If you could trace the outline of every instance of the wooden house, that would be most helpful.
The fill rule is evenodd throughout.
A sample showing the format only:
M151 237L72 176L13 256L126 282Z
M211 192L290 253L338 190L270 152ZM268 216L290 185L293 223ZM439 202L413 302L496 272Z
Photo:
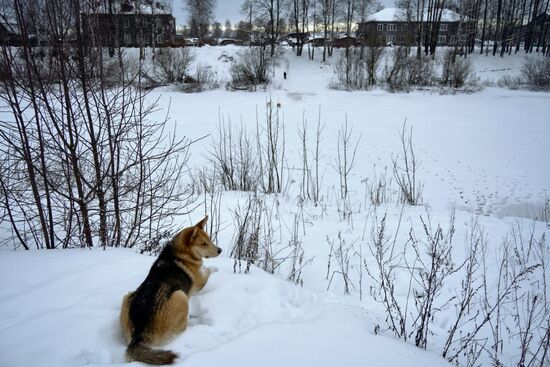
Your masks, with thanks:
M82 31L88 41L91 45L107 47L165 47L173 45L175 40L175 18L170 14L165 14L121 13L114 14L100 13L94 13L92 14L82 14Z

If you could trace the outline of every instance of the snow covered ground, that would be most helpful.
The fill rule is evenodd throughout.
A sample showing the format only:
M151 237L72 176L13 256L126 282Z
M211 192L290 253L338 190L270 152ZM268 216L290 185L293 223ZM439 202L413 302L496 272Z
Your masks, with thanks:
M328 294L311 292L256 269L249 274L234 274L232 261L228 259L216 259L207 261L207 266L216 266L218 270L203 290L191 298L190 322L187 331L167 346L182 355L177 364L184 366L248 366L256 365L273 366L364 366L367 360L371 366L446 366L446 362L441 358L397 340L373 335L374 325L371 316L351 299ZM1 253L0 260L1 275L0 280L0 366L75 366L124 365L125 346L118 326L118 315L122 295L138 286L145 276L154 259L126 250L71 250L61 255L55 252L33 253Z
M450 209L456 209L453 260L458 266L467 256L466 246L476 220L486 239L487 288L492 292L499 284L498 268L503 255L503 242L550 236L548 223L541 222L541 210L550 195L550 94L488 87L478 93L450 95L427 90L396 94L380 90L365 92L334 91L328 88L333 70L331 65L296 57L288 49L274 73L274 82L265 92L229 92L222 87L228 79L228 58L240 50L235 47L206 47L195 50L198 61L213 67L222 88L197 94L183 94L173 87L152 90L150 100L159 99L160 107L169 108L177 133L193 139L208 136L191 147L190 172L209 166L208 156L220 119L255 130L258 116L261 125L267 102L281 103L277 110L285 125L285 168L289 178L286 192L263 198L272 215L277 249L288 252L295 218L299 217L299 239L306 261L301 272L302 288L287 281L288 263L272 276L254 267L250 274L233 274L233 261L227 258L235 231L235 210L249 195L237 192L223 193L221 203L221 229L216 242L224 251L222 258L207 261L207 265L219 268L203 291L192 298L190 328L166 347L182 354L178 364L190 366L239 365L340 366L438 366L449 365L439 356L457 311L447 300L459 295L463 272L450 275L436 302L440 309L431 326L427 352L389 336L376 283L365 274L365 263L373 270L375 265L370 249L373 234L383 215L387 213L387 232L403 253L410 256L409 229L422 238L422 218L448 229ZM120 335L117 320L122 295L140 285L154 259L127 249L14 252L0 247L0 366L123 365L125 345ZM420 164L418 179L424 184L422 206L403 208L394 199L374 209L365 197L365 183L386 171L390 181L392 157L400 152L399 132L405 120L413 128L414 144ZM298 131L307 119L310 145L319 119L325 126L321 138L322 206L299 205L299 171L302 149ZM351 215L343 220L338 196L339 180L335 168L338 147L338 132L347 119L355 138L361 137L350 179ZM474 55L474 66L481 81L496 82L501 76L518 74L524 55L501 58ZM511 365L518 357L516 323L507 319L505 324L512 336L503 335L501 357L504 365ZM350 295L345 295L345 285L329 243L342 243L349 256ZM548 294L548 275L537 270L522 288ZM396 272L396 297L406 303L409 277ZM181 219L182 226L197 222L200 212ZM541 258L550 254L547 241L540 248ZM485 354L478 362L486 366L491 359ZM490 341L490 330L484 330L479 336ZM527 256L534 262L538 250ZM373 335L376 327L384 335ZM532 333L538 338L542 329ZM166 110L157 112L161 119Z
M273 87L264 92L231 92L216 90L198 94L182 95L167 88L153 91L151 98L161 97L160 101L164 107L171 106L171 117L177 124L179 133L195 139L214 132L221 119L255 127L257 110L262 114L269 99L280 104L279 113L284 119L287 132L288 161L291 166L300 164L301 148L297 132L303 120L307 119L312 135L319 118L326 126L323 142L324 166L326 170L325 186L338 186L337 177L331 167L335 158L338 130L347 119L355 134L362 137L357 155L361 157L352 173L355 181L352 187L359 189L362 180L373 175L374 165L379 172L391 167L391 156L398 153L398 133L404 121L413 129L421 166L420 180L425 183L425 203L432 207L446 208L450 205L478 214L503 216L520 215L546 196L550 196L550 169L545 168L550 159L550 93L515 91L491 87L474 94L441 95L436 91L420 91L394 94L381 90L352 93L327 89L334 70L331 65L297 57L288 50L274 73ZM503 76L519 74L524 54L503 57L472 55L476 72L482 82L495 82ZM229 63L221 55L234 55L238 47L205 47L197 51L197 61L211 65L223 86L228 80ZM193 162L203 163L211 139L193 147ZM288 79L283 80L283 71L287 71Z

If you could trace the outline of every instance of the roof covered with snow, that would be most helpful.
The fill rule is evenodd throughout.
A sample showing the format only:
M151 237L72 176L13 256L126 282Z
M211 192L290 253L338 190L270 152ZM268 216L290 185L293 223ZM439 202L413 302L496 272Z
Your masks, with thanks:
M367 21L392 22L390 21L407 21L405 12L401 9L397 8L386 8L382 10L371 15L367 19ZM445 22L460 21L460 14L448 9L443 9L441 20ZM424 15L424 19L428 18L427 17L427 11Z

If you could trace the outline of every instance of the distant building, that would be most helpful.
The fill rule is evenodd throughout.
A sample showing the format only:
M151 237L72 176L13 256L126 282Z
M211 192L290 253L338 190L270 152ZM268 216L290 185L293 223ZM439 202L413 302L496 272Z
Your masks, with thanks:
M82 14L82 23L83 33L91 44L99 44L104 47L165 47L173 45L175 40L175 18L170 14L150 14L128 13L109 14L103 13L95 13L91 14Z
M360 45L356 37L350 35L344 34L340 35L337 35L333 40L333 46L337 48L344 48L349 47L356 46Z
M19 28L17 22L7 19L4 15L0 15L0 44L5 45L16 45L21 43L21 37L19 33Z
M242 45L243 43L242 41L235 39L228 38L224 38L220 40L219 44L220 46L235 45Z
M358 23L358 34L360 38L374 40L381 44L388 45L411 46L418 44L418 37L420 28L422 23L415 20L407 20L401 9L393 8L387 8L370 16L365 23ZM442 13L437 40L437 44L441 46L457 46L468 45L472 43L475 36L475 27L462 19L459 14L445 8ZM423 41L426 36L427 29L425 21L421 36Z

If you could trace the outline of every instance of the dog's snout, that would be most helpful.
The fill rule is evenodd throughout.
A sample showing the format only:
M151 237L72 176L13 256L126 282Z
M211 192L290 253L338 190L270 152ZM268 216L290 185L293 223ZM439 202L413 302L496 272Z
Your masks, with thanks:
M217 252L219 254L221 254L222 250L222 249L218 247Z

